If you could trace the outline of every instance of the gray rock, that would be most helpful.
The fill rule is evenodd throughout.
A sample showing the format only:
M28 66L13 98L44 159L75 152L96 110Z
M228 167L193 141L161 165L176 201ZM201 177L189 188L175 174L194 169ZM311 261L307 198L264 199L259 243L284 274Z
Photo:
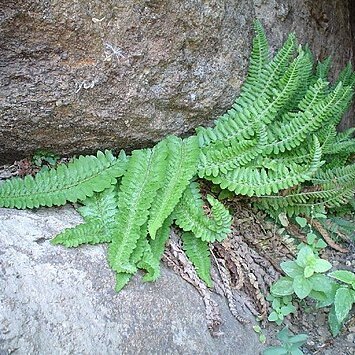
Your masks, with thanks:
M114 290L114 275L107 266L105 247L100 245L69 249L50 245L49 239L64 228L72 226L80 222L80 218L73 209L66 207L55 209L41 209L37 211L23 211L0 209L0 353L33 354L214 354L258 354L261 346L250 325L242 326L231 315L224 301L219 299L224 324L221 329L225 334L213 339L206 328L204 304L194 288L168 269L162 268L162 277L154 283L142 283L138 276L124 289L118 295Z
M39 148L51 150L61 155L92 152L104 148L132 148L150 145L171 133L180 135L192 132L196 126L211 124L213 119L230 107L245 77L251 41L253 18L258 17L264 23L274 50L280 45L289 31L295 31L301 43L309 43L318 59L332 54L336 73L352 56L353 45L349 22L348 1L269 0L214 0L198 1L128 0L124 1L68 0L35 1L31 0L1 0L0 21L0 81L0 163L29 155Z

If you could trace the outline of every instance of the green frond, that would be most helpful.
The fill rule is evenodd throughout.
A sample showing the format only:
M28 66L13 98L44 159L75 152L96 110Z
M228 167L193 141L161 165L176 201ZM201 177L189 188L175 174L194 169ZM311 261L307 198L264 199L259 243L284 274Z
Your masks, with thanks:
M315 132L315 133L318 138L320 142L322 147L322 151L326 150L328 146L332 146L335 141L337 134L338 134L335 125L328 124L323 127L322 127Z
M149 242L151 249L153 255L156 260L160 260L164 252L166 243L168 241L170 234L171 225L173 221L172 215L170 215L164 222L160 229L158 230L154 239L149 240ZM148 277L149 272L146 276L148 279Z
M300 186L295 192L290 193L285 196L262 196L258 201L257 205L262 208L285 212L289 215L305 214L309 215L325 207L332 208L348 203L353 197L355 192L355 164L341 168L333 169L332 171L318 172L312 180L314 186L303 191Z
M265 148L264 152L278 154L287 150L293 149L301 144L309 135L317 130L329 121L343 109L344 104L348 105L349 101L351 98L351 91L349 91L347 87L343 88L340 83L339 86L322 100L316 104L309 106L309 109L295 113L290 113L286 114L281 122L273 127L272 134L270 137L269 143Z
M290 66L290 61L294 53L296 40L294 34L290 34L283 47L279 50L274 59L267 64L261 71L259 76L251 75L249 81L243 84L241 91L241 95L235 102L232 109L215 121L215 128L204 128L200 127L196 130L199 140L200 146L203 147L217 141L224 141L223 144L227 146L230 145L230 141L241 137L248 139L254 135L254 127L256 123L261 123L268 124L274 120L277 113L284 105L289 104L289 102L296 92L301 74L305 69L305 60L307 59L302 50Z
M116 281L115 290L116 292L120 292L124 287L130 280L132 278L133 274L121 272L122 273L116 273Z
M224 146L223 144L213 145L202 150L200 156L200 162L198 168L198 174L200 178L211 176L216 177L220 172L225 173L236 168L236 167L245 165L261 153L267 141L267 134L265 126L261 124L257 130L255 139L236 141L230 146Z
M113 236L102 233L102 225L99 221L95 220L91 220L91 221L84 223L78 225L72 228L67 228L62 232L58 234L55 238L51 240L51 243L55 245L63 245L66 247L76 247L82 244L90 244L107 243L111 241L112 237Z
M284 44L280 49L272 60L265 66L261 70L258 76L252 77L253 80L249 80L249 82L245 82L241 91L242 95L236 101L232 108L239 110L240 106L248 105L249 106L251 102L251 98L256 98L262 96L273 97L273 89L276 87L286 71L290 63L290 61L295 51L296 45L296 37L292 32L288 37Z
M306 48L299 52L302 54L303 52L303 57L300 63L300 66L297 71L298 73L297 84L297 88L293 90L294 93L292 97L290 97L278 112L278 116L282 116L285 112L297 110L299 102L303 99L308 90L312 83L313 65L313 58L308 48Z
M193 264L198 276L206 283L208 287L212 287L213 283L211 277L211 264L209 246L208 242L196 237L193 233L189 232L184 232L182 235L183 247L189 259Z
M349 164L349 165L339 168L324 171L320 170L316 173L312 179L314 185L332 186L334 184L345 186L349 183L355 185L355 164Z
M247 88L253 85L258 79L262 73L262 71L270 61L270 54L268 41L264 30L259 20L255 20L253 24L255 35L253 39L249 65L248 70L247 76L244 87ZM241 96L243 96L245 89L241 88Z
M314 136L314 146L311 161L303 165L294 164L287 166L277 165L274 170L270 170L263 168L257 168L253 166L239 167L225 174L221 174L215 178L212 178L212 182L219 185L223 189L227 189L236 193L251 196L257 196L268 195L296 185L304 181L309 180L312 176L322 164L321 160L321 151L318 139Z
M309 87L302 100L299 102L298 107L299 110L304 112L306 111L310 111L313 107L313 106L318 104L324 100L327 94L328 90L329 83L320 78L314 84Z
M117 223L117 231L115 237L109 247L108 252L108 259L111 266L116 272L136 273L136 266L130 262L130 257L136 246L139 239L146 237L146 229L142 231L142 226L148 221L149 210L158 190L162 187L167 165L167 148L166 141L162 141L152 149L138 150L132 152L132 155L127 165L127 170L122 180L118 194L118 199L119 217Z
M111 242L115 232L116 220L118 213L116 198L116 193L115 188L111 187L100 193L96 193L91 197L84 200L85 205L77 209L83 217L85 223L76 226L72 228L66 229L52 240L52 244L61 244L67 247L75 247L85 243L89 244L106 243Z
M207 200L211 207L211 217L207 216L204 211L204 203L201 196L198 183L192 182L185 191L179 203L176 207L174 213L175 223L186 232L192 231L194 235L204 241L213 242L217 240L222 241L230 231L232 219L228 211L223 204L211 196L207 196Z
M27 176L23 179L15 178L6 181L0 185L0 207L20 208L36 208L43 206L63 205L68 202L75 202L79 200L84 200L86 197L93 196L94 192L100 192L116 183L116 179L124 174L127 162L127 158L123 151L116 159L109 150L104 153L98 151L97 156L81 156L75 159L67 165L61 164L55 169L45 170L40 171L35 177Z
M350 61L348 63L344 68L339 74L335 84L336 87L340 82L344 85L342 86L352 86L354 90L355 86L355 72L354 72Z
M143 280L146 281L155 281L160 275L160 259L155 258L148 241L147 242L146 247L143 253L142 259L141 259L137 265L139 268L145 270L147 273L144 275Z
M328 78L332 60L330 56L328 56L322 61L320 61L317 63L315 76L317 79L321 79L325 81L328 81Z
M184 140L174 136L171 136L165 139L168 151L168 162L163 184L151 206L148 227L149 233L152 239L154 239L157 231L163 224L164 220L169 216L180 199L184 191L192 178L196 173L196 168L200 152L197 137L193 136Z
M160 275L160 260L164 252L165 246L170 234L170 227L173 221L172 216L169 216L164 222L160 229L156 233L155 239L151 239L149 240L145 237L140 239L134 252L136 259L131 258L131 262L135 263L137 267L146 271L146 273L143 278L144 281L155 281ZM137 254L136 250L139 249Z

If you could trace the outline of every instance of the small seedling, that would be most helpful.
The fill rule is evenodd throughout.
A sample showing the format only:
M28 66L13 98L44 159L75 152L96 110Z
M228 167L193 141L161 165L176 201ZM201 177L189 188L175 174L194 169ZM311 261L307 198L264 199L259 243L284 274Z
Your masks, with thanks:
M269 321L274 322L278 325L281 325L284 319L284 317L296 311L296 307L292 304L292 296L277 297L270 295L267 298L267 300L273 302L271 303L272 309L273 309L268 318Z

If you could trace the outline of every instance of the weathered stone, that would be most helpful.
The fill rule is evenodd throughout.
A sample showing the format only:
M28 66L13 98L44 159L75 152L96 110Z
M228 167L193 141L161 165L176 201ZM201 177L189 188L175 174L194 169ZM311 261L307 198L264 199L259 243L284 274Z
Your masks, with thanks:
M130 148L150 145L168 134L186 134L199 125L210 124L213 119L230 107L245 77L250 48L253 18L259 17L265 26L273 48L278 48L290 30L295 31L301 43L308 42L318 59L332 54L336 73L352 56L352 42L347 1L340 1L244 0L171 1L153 0L98 1L94 0L9 1L2 1L0 12L0 80L0 162L9 161L29 155L39 148L48 149L60 154L86 153L105 148Z
M250 325L242 326L232 316L223 300L216 299L220 304L222 316L224 323L220 330L225 333L216 339L211 337L206 326L204 305L196 290L178 276L164 267L161 276L155 283L142 283L139 277L134 278L118 295L114 290L114 275L107 265L105 247L100 245L69 249L51 245L48 240L64 228L77 224L81 219L72 208L65 207L56 209L41 209L35 212L0 209L0 353L9 354L16 350L16 354L154 354L259 354L261 346Z

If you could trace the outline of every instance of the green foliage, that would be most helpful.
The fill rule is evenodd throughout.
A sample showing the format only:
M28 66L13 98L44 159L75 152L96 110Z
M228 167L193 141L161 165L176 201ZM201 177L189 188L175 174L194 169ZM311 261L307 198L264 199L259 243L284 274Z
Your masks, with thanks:
M50 151L44 150L36 150L31 160L33 164L39 167L45 166L45 164L47 164L52 167L56 165L58 160L59 160L59 156L56 154Z
M280 264L282 270L286 273L287 277L281 277L271 288L271 293L276 296L286 296L295 293L299 299L303 299L311 294L312 291L324 292L325 293L329 292L331 288L331 282L323 273L329 270L332 266L328 261L320 258L315 254L311 247L307 245L303 245L300 250L295 261L287 261Z
M204 203L201 196L198 183L192 182L185 191L181 199L174 212L175 223L186 232L192 231L195 236L203 241L209 242L222 241L231 230L231 225L232 219L227 209L216 199L209 195L206 197L211 207L211 217L207 216L204 211Z
M101 192L116 183L118 177L124 174L127 162L127 158L123 151L118 158L114 157L111 152L107 151L104 153L98 151L97 156L81 156L75 159L67 165L61 164L56 169L44 170L40 171L35 177L27 176L23 179L15 178L6 181L1 185L0 194L0 207L33 208L44 206L63 205L68 202L73 202L82 201L91 196L96 192Z
M116 159L110 151L98 152L96 156L80 156L66 165L61 163L55 168L40 171L35 177L13 178L0 185L0 207L21 208L62 205L68 202L77 202L84 205L78 209L84 219L84 223L64 231L53 239L53 243L71 247L83 244L108 243L108 262L117 275L116 290L121 290L139 268L145 271L144 280L151 281L159 277L159 263L173 221L186 233L183 238L186 254L190 257L202 279L211 287L208 243L222 240L230 233L232 219L227 209L214 196L201 194L198 183L193 181L197 176L211 181L222 189L220 198L229 196L227 191L253 197L257 205L273 214L285 213L289 215L312 214L347 203L352 199L355 189L355 165L352 159L355 150L354 129L338 134L335 127L350 104L355 84L355 77L350 64L342 71L336 83L332 86L327 80L330 59L316 65L308 47L297 46L295 35L291 33L275 56L271 56L265 32L258 20L254 24L255 34L247 78L232 108L216 120L213 127L196 129L197 134L186 139L170 136L164 139L152 148L133 151L128 158L123 151ZM313 296L320 302L333 302L329 297L319 300L327 287L323 273L330 266L316 255L321 245L309 234L309 246L302 247L296 262L282 265L291 275L279 280L275 290L283 283L280 297L295 293L300 297ZM275 306L279 320L287 310ZM335 297L335 281L329 281ZM337 305L336 317L342 318L342 314ZM38 156L41 162L48 160L45 156ZM346 291L341 291L342 298L346 296Z
M299 349L307 340L308 336L305 334L292 335L286 326L278 333L277 337L281 344L280 346L276 346L270 347L264 350L263 355L299 355L304 353Z
M201 239L196 237L193 233L189 232L184 232L182 236L183 247L188 257L191 261L195 267L196 271L198 275L207 285L207 286L212 287L212 280L210 275L211 271L211 264L209 248L209 244Z
M150 212L150 219L148 225L149 233L152 239L154 239L157 231L162 225L164 221L172 212L192 178L196 173L196 167L199 155L199 151L196 136L183 140L174 136L171 136L166 139L166 143L168 148L168 165L164 179L164 183L157 195L152 205Z
M281 325L284 319L284 317L296 311L296 307L292 304L292 297L288 296L278 297L276 297L272 295L268 295L267 300L272 302L271 303L272 310L268 317L268 320L274 322L278 325Z
M282 309L282 303L285 296L289 297L295 294L300 300L309 297L317 301L317 307L322 307L331 306L331 308L328 319L329 326L334 336L338 335L346 318L351 310L355 302L355 273L345 270L338 270L327 275L323 274L328 271L332 266L329 262L323 259L319 258L315 251L311 246L302 244L295 261L287 261L280 264L282 270L286 273L287 277L282 277L270 287L271 295L269 299L273 301L272 306L273 310L270 314L268 319L281 324L284 315ZM285 301L291 304L291 300L288 297ZM300 219L298 220L303 226L304 220ZM342 282L342 284L335 282L334 279ZM284 309L285 312L292 309L290 308Z
M337 280L342 282L344 284L337 284L332 293L332 296L334 296L334 303L328 318L330 328L334 336L335 336L339 333L343 323L355 303L355 273L345 270L338 270L329 274L329 276Z
M116 197L116 192L113 186L100 193L95 193L93 197L88 198L84 201L85 205L77 209L83 217L85 223L76 226L65 230L52 239L52 244L60 244L69 247L76 247L82 244L88 244L107 243L111 242L116 231L116 217L118 213Z

